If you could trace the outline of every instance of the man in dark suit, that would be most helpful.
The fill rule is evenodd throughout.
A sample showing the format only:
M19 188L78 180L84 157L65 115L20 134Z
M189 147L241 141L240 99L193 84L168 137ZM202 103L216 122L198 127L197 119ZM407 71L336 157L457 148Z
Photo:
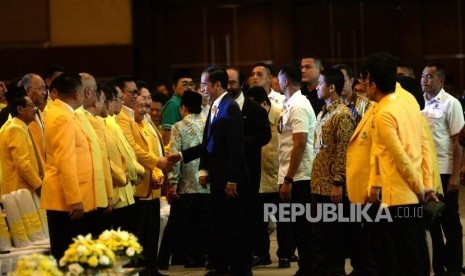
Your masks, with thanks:
M241 111L237 103L227 94L228 78L227 72L223 69L209 66L201 75L201 88L203 93L208 93L213 102L207 119L201 144L170 156L170 161L175 162L182 158L185 164L200 157L199 174L199 181L202 186L210 185L214 228L213 238L214 242L214 251L212 255L215 271L210 271L205 275L252 275L251 268L251 252L246 233L247 225L247 203L250 199L250 187L243 142L243 125Z
M250 189L254 200L248 202L251 209L251 220L248 231L251 241L253 241L253 265L268 265L272 263L268 252L259 252L258 248L265 248L257 243L260 234L258 231L263 228L259 227L263 224L263 212L260 212L263 206L258 199L259 194L261 171L261 153L262 147L266 145L271 139L271 132L270 125L266 111L258 104L244 95L241 89L244 79L242 73L236 68L230 66L227 70L229 80L227 92L236 101L241 109L243 120L244 133L243 136L246 158L251 181Z

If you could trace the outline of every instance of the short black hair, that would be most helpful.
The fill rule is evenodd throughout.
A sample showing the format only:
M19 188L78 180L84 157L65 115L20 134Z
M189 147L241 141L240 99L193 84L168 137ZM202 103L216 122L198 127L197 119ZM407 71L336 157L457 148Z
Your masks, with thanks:
M143 88L144 88L150 91L150 89L148 83L142 80L137 80L135 81L138 92L139 91Z
M226 90L228 86L229 78L226 71L222 68L221 68L214 66L210 66L204 70L204 73L208 73L208 81L213 84L219 81L222 87L222 88Z
M80 89L82 86L81 77L78 73L73 73L65 72L53 80L52 85L57 91L58 95L69 95Z
M392 93L395 91L397 72L397 59L388 53L382 52L374 54L364 58L361 69L361 73L364 79L369 76L369 83L374 82L376 86L383 94L387 94Z
M286 64L281 67L280 73L284 75L286 78L291 84L301 86L301 82L302 76L300 67L293 63L289 64Z
M268 106L271 106L271 102L264 88L260 86L254 86L245 92L245 96L253 99L256 103L261 104L264 102L266 102Z
M301 63L302 59L310 58L315 60L315 63L319 65L319 67L323 67L323 62L322 58L312 53L303 53L300 60Z
M109 83L102 83L104 84L99 84L97 91L97 97L101 96L98 94L103 92L105 95L105 102L108 102L113 101L117 93L117 92L114 86Z
M165 94L156 92L152 93L151 94L152 102L159 102L164 106L168 100L168 98Z
M333 68L335 68L341 70L345 70L347 73L347 75L349 78L350 79L354 78L354 74L352 68L346 64L342 63L338 64L337 64L332 67Z
M245 81L245 77L243 73L236 67L230 66L229 66L225 69L228 70L235 70L238 74L239 80L239 84L241 88L242 86L243 85Z
M441 62L430 62L424 67L436 67L437 72L436 73L439 78L443 80L445 80L446 76L446 70L445 65Z
M336 94L341 95L344 84L344 78L343 74L340 69L334 68L330 68L321 73L323 77L326 84L327 85L333 85L335 86Z
M119 76L114 78L111 83L112 83L113 86L117 86L119 88L123 91L125 86L127 82L135 82L135 80L132 76L122 75L124 76Z
M8 105L8 110L12 116L13 117L15 117L19 115L17 107L21 106L22 107L26 107L27 102L25 98L27 95L27 93L23 86L19 86L21 87L17 87L13 88L15 89L9 90L5 93L5 97L7 101Z
M260 67L264 67L268 73L268 74L272 75L273 73L271 66L267 64L262 62L257 62L259 63L255 63L253 66L253 68Z
M46 69L42 75L42 77L45 81L45 79L51 77L57 72L65 72L65 68L62 66L58 65L54 65Z

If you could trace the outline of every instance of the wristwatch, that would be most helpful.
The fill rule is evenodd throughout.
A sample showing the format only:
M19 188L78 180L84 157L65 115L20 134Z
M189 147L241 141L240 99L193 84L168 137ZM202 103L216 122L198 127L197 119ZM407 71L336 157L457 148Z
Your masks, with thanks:
M290 176L285 176L284 179L284 183L287 184L293 184L293 178L289 177Z

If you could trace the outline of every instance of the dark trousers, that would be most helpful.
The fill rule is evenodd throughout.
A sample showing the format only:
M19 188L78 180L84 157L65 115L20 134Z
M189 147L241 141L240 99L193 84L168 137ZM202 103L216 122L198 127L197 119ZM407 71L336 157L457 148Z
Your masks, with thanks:
M181 197L171 202L170 209L170 213L163 235L160 246L159 257L158 262L160 266L168 266L171 256L173 256L172 263L175 265L185 264L187 260L186 243L186 232L185 223L186 205L187 201L183 194L179 196Z
M444 272L444 266L448 272L460 272L463 260L462 235L462 226L460 221L458 200L459 196L459 190L449 193L446 191L451 174L441 174L441 180L444 193L444 198L442 199L446 206L439 219L439 223L434 226L430 231L432 241L433 253L433 269L436 275ZM444 244L443 232L447 243Z
M85 213L82 218L74 220L69 219L69 212L49 210L47 210L47 217L50 237L51 253L56 260L59 260L63 256L65 251L73 241L71 240L78 235L86 235L89 233L93 232L93 227L94 225L90 222L90 218L93 212Z
M173 254L173 263L184 263L190 260L199 263L204 262L204 256L207 252L210 223L209 224L210 212L210 208L209 204L210 198L210 194L179 194L180 198L171 204L170 215L164 231L159 253L159 264L167 266L170 258Z
M157 266L157 259L158 243L160 224L160 203L159 199L147 200L140 200L139 198L135 198L136 204L135 202L134 214L132 214L134 233L139 239L139 241L143 248L143 255L145 259L142 263L142 266L145 266L148 274L155 273L158 271Z
M211 213L210 194L185 194L184 196L187 202L185 216L185 229L187 229L186 237L187 253L189 259L197 263L201 263L204 262L204 256L207 255L210 250L212 250L213 244L211 241L212 224L211 223Z
M132 232L134 227L131 224L131 216L133 216L135 212L135 204L115 209L111 212L110 217L110 226L112 229L116 229L120 228L124 230Z
M298 263L299 267L299 273L306 275L310 274L311 268L312 249L311 232L311 227L310 223L305 216L297 216L296 221L291 223L291 226L294 237L295 243L298 251L299 259ZM291 199L291 203L310 204L311 200L310 184L310 180L303 180L301 181L296 181L292 184Z
M400 217L396 217L397 213L405 214L405 208L410 208L409 214L413 214L419 208L420 204L411 204L413 205L392 206L388 208L393 220L392 222L374 222L369 224L372 229L372 237L375 253L378 276L394 276L429 275L429 265L425 257L425 250L427 250L424 225L422 217L414 217L408 218Z
M344 271L346 252L344 246L344 240L346 237L344 231L345 226L343 223L333 222L324 222L322 220L312 223L312 275L345 275ZM317 218L317 208L321 209L321 204L332 204L331 197L326 195L312 194L312 202L311 209L313 218ZM348 206L347 198L345 200Z
M221 273L228 273L231 275L249 275L251 272L251 254L252 256L249 236L247 230L250 219L248 217L251 207L251 198L247 196L247 193L239 191L239 196L232 198L227 198L223 190L213 190L211 193L212 215L213 233L213 239L214 245L212 257L216 272Z
M351 260L351 265L354 271L357 271L361 275L372 276L376 275L376 265L372 247L371 234L369 230L368 222L364 221L360 222L355 222L343 223L339 229L343 232L339 237L343 238L342 244L344 244L345 249ZM346 217L349 210L350 212L350 205L346 205L344 201L344 214Z
M268 226L269 223L264 221L264 203L270 203L278 206L280 200L279 197L279 192L274 193L259 193L258 196L259 202L257 212L258 215L255 219L254 227L255 231L254 248L254 255L268 257L270 256L269 249L270 251L270 242ZM287 222L281 222L277 221L277 239L278 247L277 254L278 258L289 258L293 255L294 247L294 238L292 232L291 224Z

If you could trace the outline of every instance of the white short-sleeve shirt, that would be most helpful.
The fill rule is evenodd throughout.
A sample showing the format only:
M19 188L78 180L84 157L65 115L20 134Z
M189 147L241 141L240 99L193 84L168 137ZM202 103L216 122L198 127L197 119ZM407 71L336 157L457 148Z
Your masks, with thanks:
M293 133L308 133L306 145L301 162L294 176L294 181L307 180L311 180L311 175L313 158L312 154L313 150L313 142L316 119L314 111L306 97L302 95L301 91L299 90L292 95L289 99L284 102L283 112L278 125L279 137L279 167L278 184L284 183L284 178L288 171L292 148L293 148Z
M458 134L464 125L463 111L460 102L453 96L441 89L437 95L429 101L424 93L425 102L425 106L422 113L428 122L436 147L439 170L441 174L451 174L453 167L453 145L452 136Z

